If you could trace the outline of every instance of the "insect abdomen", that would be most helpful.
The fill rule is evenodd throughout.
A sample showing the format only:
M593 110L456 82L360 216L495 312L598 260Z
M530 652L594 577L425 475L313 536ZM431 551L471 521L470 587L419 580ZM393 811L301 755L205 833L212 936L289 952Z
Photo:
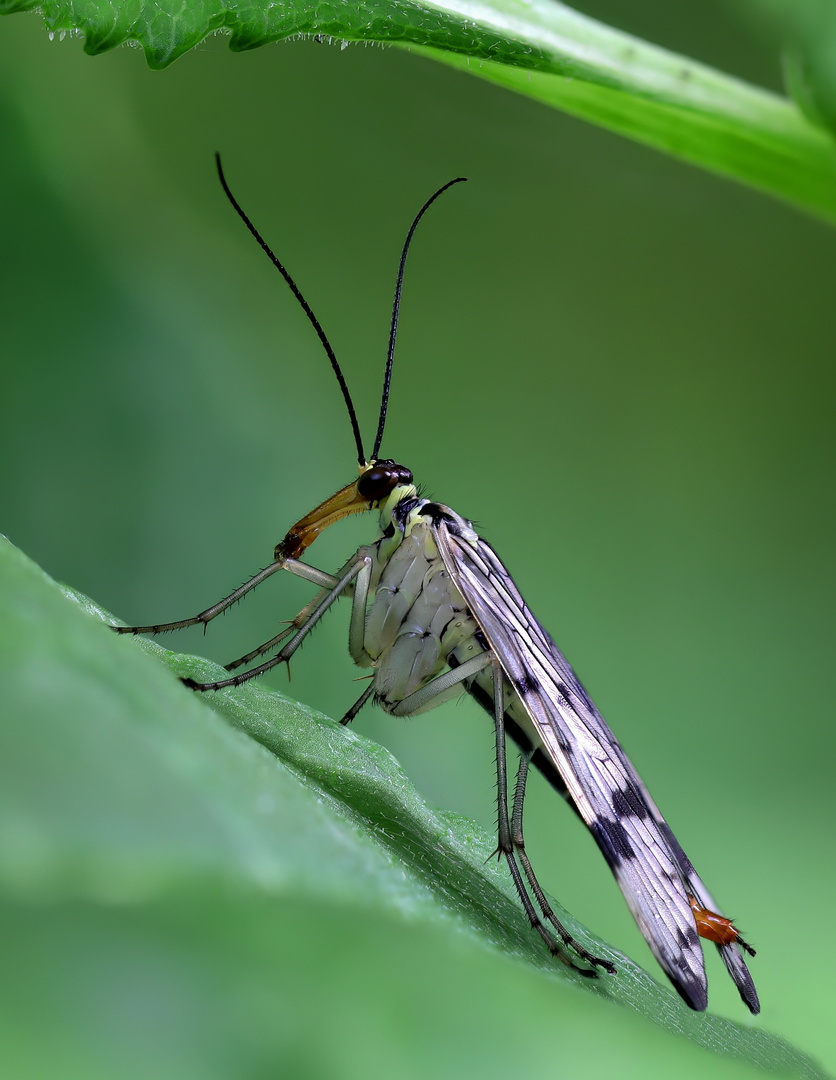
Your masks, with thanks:
M416 523L385 561L381 561L377 547L366 549L378 564L371 580L377 582L366 616L364 647L375 668L375 691L381 706L390 713L400 702L425 685L449 666L453 654L453 665L485 649L477 637L477 625L468 611L460 594L449 578L427 525ZM463 693L460 685L432 699L427 708Z

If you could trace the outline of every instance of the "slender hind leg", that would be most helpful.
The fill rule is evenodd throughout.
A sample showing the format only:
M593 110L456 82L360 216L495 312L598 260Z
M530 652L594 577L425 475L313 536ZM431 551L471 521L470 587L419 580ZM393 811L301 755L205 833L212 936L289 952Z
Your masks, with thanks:
M521 902L532 926L542 938L552 954L583 974L593 978L597 973L593 970L577 966L562 946L571 949L581 960L615 974L615 968L610 961L597 957L582 946L558 920L534 874L525 850L522 827L522 815L529 760L526 756L522 758L514 792L512 817L509 821L503 674L497 661L493 659L494 716L496 736L498 822L498 850L505 858ZM544 923L532 901L520 870L520 863L532 893L544 917L556 931L560 941L559 945Z
M531 758L531 754L521 756L514 791L511 824L511 842L514 851L522 867L532 893L545 919L553 926L564 945L569 947L589 963L605 969L611 974L615 974L616 969L610 961L595 957L584 948L566 929L559 920L550 905L535 875L525 848L523 829L523 809L528 771Z

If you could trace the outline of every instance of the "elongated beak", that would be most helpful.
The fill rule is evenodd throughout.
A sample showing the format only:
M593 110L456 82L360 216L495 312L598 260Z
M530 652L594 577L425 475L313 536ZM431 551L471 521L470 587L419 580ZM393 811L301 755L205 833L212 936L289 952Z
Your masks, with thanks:
M370 500L361 496L358 490L358 481L355 480L322 503L294 525L275 549L275 559L299 558L323 530L341 519L354 514L370 510L373 504Z

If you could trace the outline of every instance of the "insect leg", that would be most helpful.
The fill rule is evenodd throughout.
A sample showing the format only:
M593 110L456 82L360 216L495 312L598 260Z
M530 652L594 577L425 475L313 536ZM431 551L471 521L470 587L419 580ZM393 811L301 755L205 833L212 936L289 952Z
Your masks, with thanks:
M552 954L569 966L589 977L597 975L594 970L578 967L545 926L536 909L526 888L517 860L516 846L513 842L508 810L508 794L503 673L497 660L492 658L493 679L494 715L496 739L498 831L498 850L505 858L518 895L532 927L541 937ZM546 917L552 922L564 945L572 949L579 957L595 967L602 967L613 974L615 970L611 962L597 958L576 941L557 920L550 908L541 889L528 864L526 874L535 896ZM521 839L521 821L528 762L524 757L521 789L518 777L514 798L514 813L519 819ZM529 863L526 856L523 866Z
M319 601L307 617L306 621L299 627L287 643L276 656L252 669L227 679L204 683L188 678L182 680L186 686L196 690L206 691L238 686L264 673L281 663L289 661L314 626L335 601L360 577L366 578L370 573L370 560L365 557L353 560L341 574L332 588L328 591L323 590Z
M373 662L365 647L365 631L368 597L371 579L371 559L365 555L366 573L358 576L354 586L353 600L350 618L348 646L351 657L355 664L361 667L370 666Z
M281 632L244 655L224 665L226 671L232 671L249 663L257 657L269 652L295 630L300 628L303 624L312 605L308 604L292 621L290 621Z
M156 634L168 632L199 624L206 625L218 615L224 612L278 570L284 569L321 587L333 588L339 579L291 558L280 558L261 570L226 597L193 617L168 623L129 627L113 626L112 629L118 634Z
M287 560L276 560L240 586L228 596L195 616L185 619L162 624L130 627L113 626L114 631L120 634L157 634L180 629L199 624L205 625L238 601L278 570L285 568Z
M325 586L278 634L241 657L226 664L224 669L231 671L249 663L257 657L269 652L291 634L302 627L325 596L337 585L340 579L294 560L289 560L285 568L295 575Z
M345 726L352 722L356 716L369 700L374 691L374 682L370 682L359 699L353 704L339 722Z
M456 685L465 682L491 663L490 653L482 652L468 660L436 677L422 687L399 702L389 710L394 716L407 716L415 714L428 707L433 698L437 697Z
M594 978L596 971L577 966L544 925L528 893L516 858L509 817L502 670L489 652L482 652L437 677L393 706L390 711L395 716L408 716L427 708L433 700L458 684L465 683L489 665L493 666L497 763L499 851L505 856L519 897L532 926L541 936L552 954L583 974ZM532 889L546 917L553 923L565 945L572 948L579 957L595 967L602 967L614 974L615 968L609 961L595 957L570 935L556 918L532 872L522 844L526 875L532 883ZM349 722L374 691L371 685L347 714L343 722ZM359 610L363 589L368 589L368 582L360 583L359 578L355 591L355 611ZM521 821L525 781L523 776L521 795L515 797L514 808Z
M534 872L526 852L523 831L523 810L528 772L533 752L521 756L519 768L515 784L511 820L511 842L517 857L521 864L530 888L542 912L543 916L555 929L564 945L570 947L589 963L602 967L612 974L616 974L616 967L610 962L592 955L572 937L554 913Z
M457 684L465 682L489 665L493 665L496 709L496 745L498 801L498 851L505 855L518 895L532 927L540 934L552 954L584 975L595 978L596 971L575 965L569 955L547 930L539 916L528 894L515 858L509 821L507 793L507 774L505 749L504 707L502 689L502 673L497 662L489 652L482 652L463 663L440 675L395 705L391 710L393 715L404 716L416 713L427 707L434 698L444 693ZM587 959L590 963L611 968L608 962L598 960L586 951L558 924L561 934L583 959ZM354 708L360 707L371 690L370 687Z
M325 589L331 589L336 586L341 576L348 568L354 564L356 556L353 556L351 560L342 568L336 576L320 570L315 567L292 558L283 558L283 568L290 573Z

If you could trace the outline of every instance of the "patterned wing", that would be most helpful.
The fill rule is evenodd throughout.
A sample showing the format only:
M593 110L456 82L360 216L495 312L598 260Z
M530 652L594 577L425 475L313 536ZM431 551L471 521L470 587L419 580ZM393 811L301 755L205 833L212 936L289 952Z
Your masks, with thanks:
M707 1008L707 985L703 955L687 892L712 909L711 899L627 757L562 654L528 608L505 567L488 544L475 536L468 523L446 508L433 519L436 541L446 568L482 630L566 786L568 793L608 862L639 927L656 958L686 1003L698 1011ZM754 1013L759 1008L754 985L737 946L721 946L722 956L745 1002Z
M641 780L633 771L634 778L661 833L666 839L688 893L696 899L702 908L716 912L720 910L716 902L701 879ZM754 983L740 948L735 944L717 945L718 951L744 1002L754 1015L760 1013L760 1002Z

